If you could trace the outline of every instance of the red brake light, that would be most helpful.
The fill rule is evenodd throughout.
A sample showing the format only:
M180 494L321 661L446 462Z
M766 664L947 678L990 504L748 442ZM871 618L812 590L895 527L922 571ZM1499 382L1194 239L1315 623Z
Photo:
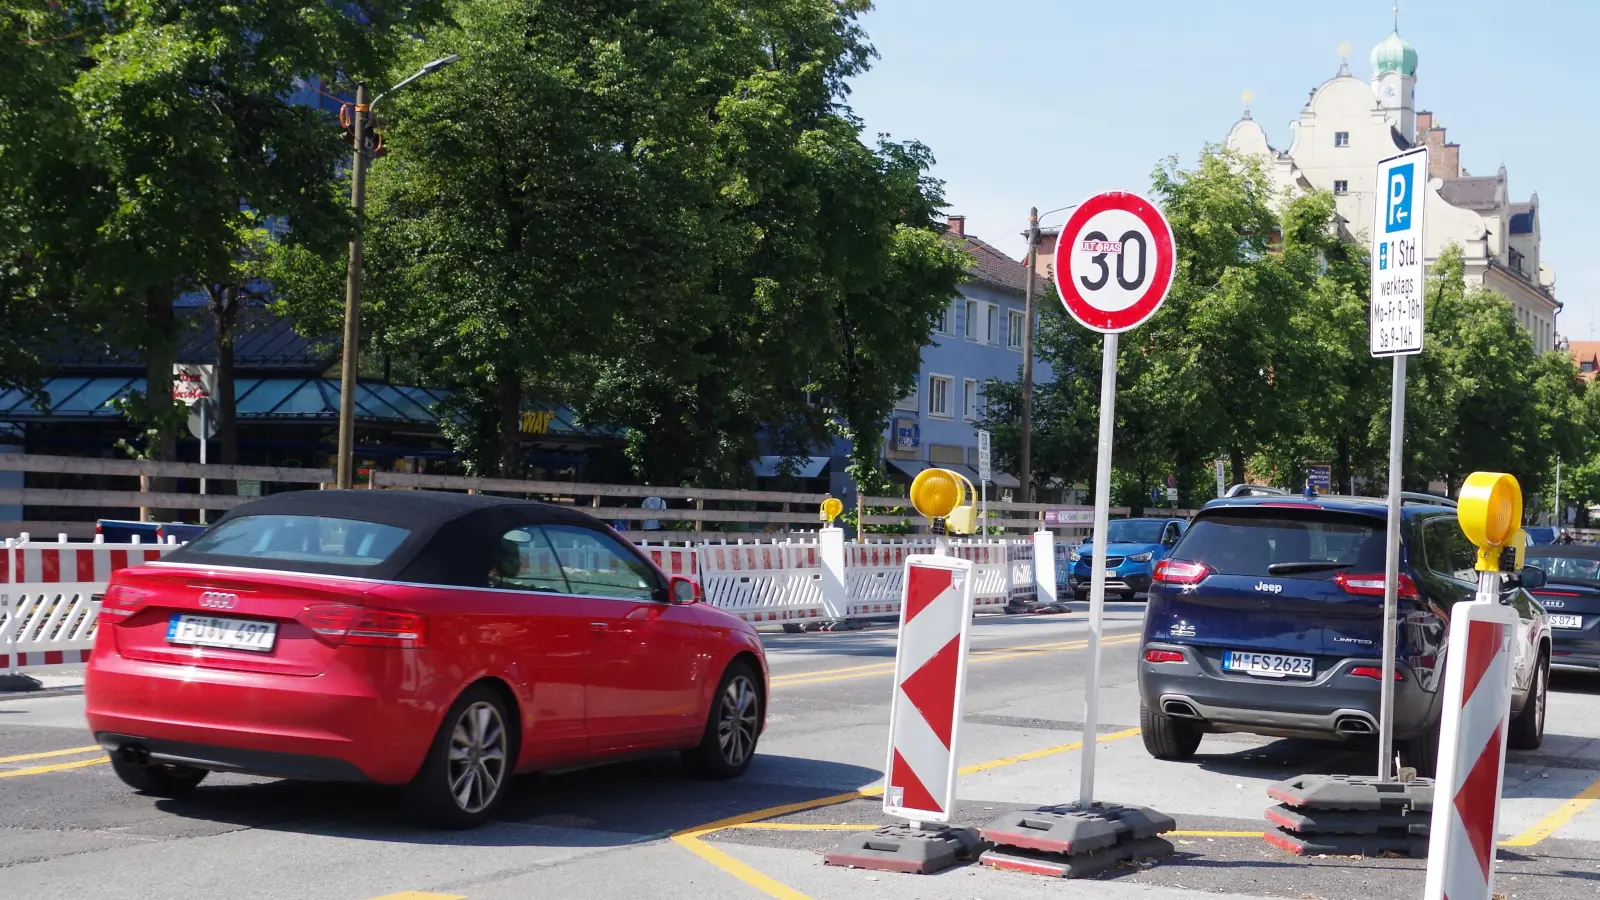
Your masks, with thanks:
M319 637L334 645L416 648L425 646L425 617L419 614L389 610L374 609L342 604L317 604L306 607L296 618Z
M1144 657L1145 661L1152 663L1185 662L1185 657L1181 652L1169 650L1151 649L1145 652Z
M101 597L99 621L115 624L123 622L145 607L153 595L150 591L114 583L109 585Z
M1341 589L1350 594L1364 596L1384 596L1385 578L1384 573L1370 574L1353 574L1341 572L1334 579ZM1398 574L1397 595L1401 598L1414 599L1419 598L1420 594L1413 580L1406 573Z
M1264 502L1256 505L1264 507L1306 509L1321 509L1322 507L1311 503L1289 502L1276 501L1274 502Z
M1382 679L1382 673L1380 667L1370 666L1358 666L1352 668L1348 674L1353 676L1366 677L1381 681ZM1394 673L1394 681L1403 681L1404 679L1400 670L1396 669Z
M1573 597L1584 596L1578 592L1554 590L1536 590L1531 593L1537 596L1550 596Z
M1153 574L1153 580L1164 584L1187 585L1199 584L1212 572L1205 564L1164 558L1156 567Z

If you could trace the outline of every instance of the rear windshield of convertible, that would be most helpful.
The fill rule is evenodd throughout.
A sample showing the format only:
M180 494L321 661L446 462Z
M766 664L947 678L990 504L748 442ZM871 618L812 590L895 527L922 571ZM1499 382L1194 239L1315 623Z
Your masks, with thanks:
M216 526L186 546L184 557L217 556L275 562L274 568L292 568L294 563L346 566L366 568L385 563L411 533L408 529L392 525L358 520L320 516L263 514L232 518Z

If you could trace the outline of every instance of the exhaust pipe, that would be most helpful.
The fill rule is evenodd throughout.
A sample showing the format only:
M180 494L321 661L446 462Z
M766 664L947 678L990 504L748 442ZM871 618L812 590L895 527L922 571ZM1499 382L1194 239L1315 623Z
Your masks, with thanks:
M148 749L143 744L128 743L120 746L117 751L119 756L124 762L144 766L150 764L150 757Z
M1335 725L1335 731L1342 735L1371 735L1377 732L1371 721L1361 717L1347 716L1338 719Z
M1200 719L1201 717L1191 704L1186 701L1173 699L1163 701L1162 708L1163 715L1173 718Z

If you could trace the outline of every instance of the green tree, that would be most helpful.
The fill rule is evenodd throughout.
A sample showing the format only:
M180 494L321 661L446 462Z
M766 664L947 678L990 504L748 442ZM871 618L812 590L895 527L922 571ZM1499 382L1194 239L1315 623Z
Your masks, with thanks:
M457 50L469 59L396 97L386 156L372 170L366 327L375 350L413 358L421 375L454 388L453 438L478 470L512 472L519 465L518 413L527 397L570 403L585 421L625 428L636 473L656 482L737 483L763 440L785 455L801 456L836 427L871 457L890 407L910 383L934 313L951 297L965 259L930 227L941 201L926 149L914 143L866 145L842 98L844 81L863 68L870 52L854 22L863 4L773 0L601 5L575 0L466 0L451 6L451 25L430 31L416 58ZM305 323L330 318L326 292L338 261L303 250L277 254L287 305Z
M292 231L334 242L345 230L346 212L324 187L342 154L336 131L319 111L289 103L290 94L308 78L335 85L345 73L373 73L385 68L396 44L438 10L434 0L366 0L345 4L217 4L159 0L82 0L69 5L68 21L89 27L71 96L83 130L93 138L88 154L109 198L103 219L95 224L96 245L83 261L76 287L113 343L143 350L148 392L131 406L146 413L155 430L148 454L169 459L173 451L171 369L179 332L172 302L180 293L210 285L238 283L237 270L255 216L281 217Z
M49 338L82 331L83 316L72 315L74 272L86 258L98 215L104 211L96 173L86 158L86 137L68 96L83 43L72 19L42 2L0 2L0 104L0 388L29 390L38 398L45 364L38 354Z

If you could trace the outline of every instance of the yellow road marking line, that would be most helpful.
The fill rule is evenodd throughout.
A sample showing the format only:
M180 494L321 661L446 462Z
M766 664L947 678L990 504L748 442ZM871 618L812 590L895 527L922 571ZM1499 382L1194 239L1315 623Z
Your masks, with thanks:
M1507 847L1531 847L1550 837L1575 817L1600 799L1600 781L1596 781L1573 798L1567 801L1528 830L1517 836L1499 845Z
M765 894L778 900L813 900L808 896L787 886L732 856L694 837L683 835L675 835L672 840L690 852Z
M1178 830L1165 833L1163 836L1225 837L1240 838L1263 838L1263 831L1225 831L1203 830Z
M91 752L104 752L98 744L84 747L26 754L4 757L0 757L0 764L46 758L80 754Z
M390 894L371 899L374 900L469 900L465 895L447 894L417 891L406 891Z
M704 842L701 838L718 831L756 825L764 820L800 811L835 805L883 794L883 786L874 786L855 791L745 813L686 829L672 835L670 840L725 872L777 900L814 900L809 896L794 890L724 852ZM993 769L1081 748L1083 743L1079 741L1041 750L963 767L958 772L963 775ZM1110 742L1139 734L1141 729L1133 728L1097 737L1098 742ZM830 826L828 830L847 827L858 831L854 826Z
M0 771L0 778L7 778L40 774L85 767L109 762L108 755L96 758L66 763L38 766L6 771Z
M871 831L883 826L883 823L862 825L858 824L818 824L755 822L732 826L733 829L784 831Z
M827 670L773 677L771 684L773 688L815 684L892 674L894 670L893 661L869 666L853 667L841 670ZM995 661L1045 653L1084 649L1090 646L1086 640L1079 642L1037 645L1032 647L1002 648L973 653L969 659L971 663ZM1115 646L1136 642L1141 636L1137 633L1104 638L1101 646ZM832 671L843 672L847 674L828 675Z

